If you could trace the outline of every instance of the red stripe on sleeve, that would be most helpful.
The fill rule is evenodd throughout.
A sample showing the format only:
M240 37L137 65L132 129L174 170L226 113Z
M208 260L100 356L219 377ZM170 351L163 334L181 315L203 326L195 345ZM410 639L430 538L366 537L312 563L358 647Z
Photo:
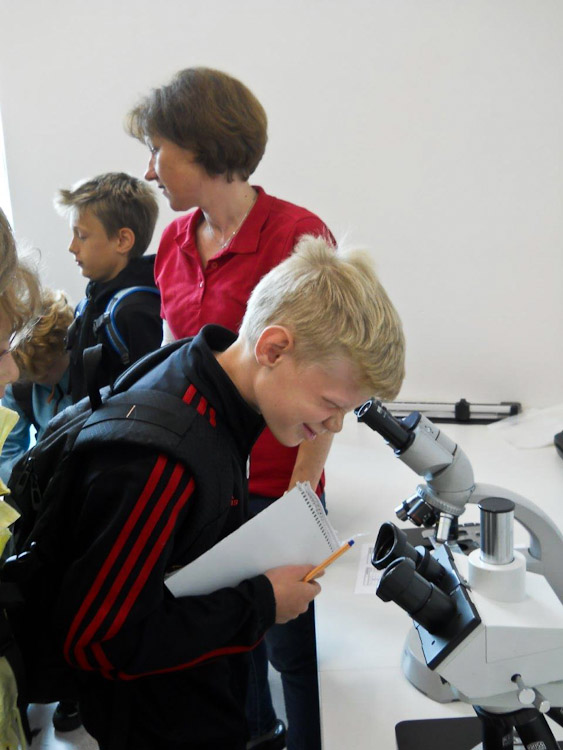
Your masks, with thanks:
M166 508L181 478L185 472L185 466L176 463L169 481L137 538L132 549L119 572L115 577L111 587L103 602L97 610L89 625L84 630L74 647L75 657L81 665L87 663L84 651L110 611L115 602L125 586L130 575L159 519Z
M68 659L72 641L94 599L98 594L105 579L116 560L139 517L153 493L161 477L167 461L166 456L159 456L136 505L123 528L110 553L106 559L72 623L65 641L64 650L65 658ZM80 665L85 669L89 668L86 661Z
M196 485L192 477L188 485L178 500L164 528L146 560L141 571L135 580L127 596L104 640L111 638L117 633L130 611L158 558L165 546L172 532L177 520L177 516L192 494L195 486Z
M172 667L154 672L132 675L122 672L118 673L118 678L126 681L157 674L165 674L183 670L194 667L201 663L210 659L214 659L223 656L227 656L249 652L256 648L263 638L260 638L258 641L250 646L233 646L220 648L202 655L191 661Z
M113 666L111 664L107 659L100 645L101 644L92 644L92 651L95 655L98 662L101 667L102 671L108 674L113 670Z

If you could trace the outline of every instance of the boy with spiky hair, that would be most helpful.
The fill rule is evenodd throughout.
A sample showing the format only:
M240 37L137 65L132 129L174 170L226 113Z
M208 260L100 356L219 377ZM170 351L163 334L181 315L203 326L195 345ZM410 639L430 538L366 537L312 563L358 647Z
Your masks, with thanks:
M283 445L293 446L342 429L344 415L370 397L395 398L404 376L404 339L399 318L365 255L340 251L325 239L305 236L291 256L266 275L253 290L239 335L217 325L206 325L192 341L179 347L129 389L154 389L178 396L195 411L182 437L187 461L178 463L150 447L126 446L118 453L110 445L81 456L74 492L80 500L72 535L72 548L56 610L66 660L76 668L80 684L80 704L84 725L104 750L118 745L126 750L245 750L247 739L245 695L248 678L246 656L274 623L284 623L303 613L321 588L316 581L303 582L311 562L274 569L207 595L174 597L165 586L167 574L195 559L241 525L247 518L247 456L265 423Z
M68 190L60 190L54 202L58 212L69 218L73 236L69 248L84 276L90 280L86 289L86 296L77 307L77 314L69 333L71 397L74 403L88 394L83 362L83 351L100 343L104 345L104 357L98 380L98 386L110 384L128 366L146 353L159 347L162 339L162 322L160 316L160 303L154 280L154 256L143 256L150 244L158 214L158 206L153 191L145 182L123 173L106 173L81 183ZM108 303L120 290L138 288L144 289L129 298L116 314L116 323L126 356L112 344L107 332L105 315Z

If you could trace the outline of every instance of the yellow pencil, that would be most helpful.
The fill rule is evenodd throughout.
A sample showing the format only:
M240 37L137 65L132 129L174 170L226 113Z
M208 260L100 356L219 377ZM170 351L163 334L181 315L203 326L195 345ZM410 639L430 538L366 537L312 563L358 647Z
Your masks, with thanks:
M304 577L303 581L308 582L314 578L329 565L347 551L354 544L354 540L349 540L349 541L314 568Z

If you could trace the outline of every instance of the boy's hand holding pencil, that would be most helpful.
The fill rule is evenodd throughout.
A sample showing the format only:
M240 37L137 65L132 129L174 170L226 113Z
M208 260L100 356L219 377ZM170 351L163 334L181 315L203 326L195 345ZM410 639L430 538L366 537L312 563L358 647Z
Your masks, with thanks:
M280 625L293 619L307 610L310 602L320 593L321 587L317 581L312 581L304 584L304 577L311 569L311 565L288 565L271 569L265 572L266 577L270 580L274 593L276 608L276 615L275 622Z
M324 574L324 569L341 556L354 544L354 540L350 539L315 568L305 565L283 566L269 570L265 573L272 585L276 602L276 623L284 623L296 617L307 610L310 601L320 593L321 588L316 579Z

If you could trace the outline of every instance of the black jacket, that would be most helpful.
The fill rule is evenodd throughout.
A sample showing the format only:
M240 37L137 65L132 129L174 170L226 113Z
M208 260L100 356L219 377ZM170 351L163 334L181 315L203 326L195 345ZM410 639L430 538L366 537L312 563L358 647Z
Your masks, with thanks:
M81 502L72 537L73 551L56 611L67 660L81 671L81 711L86 728L106 747L115 708L115 684L131 718L125 748L200 748L224 750L246 746L245 694L247 681L246 655L275 621L275 605L272 588L266 576L259 576L208 595L174 598L164 584L166 574L187 563L239 526L247 517L246 467L249 450L264 426L263 419L246 404L212 353L226 348L236 337L219 326L208 326L189 344L184 346L132 387L158 389L184 397L204 418L193 432L193 457L187 467L147 449L101 450L81 460L76 493Z
M154 277L154 263L155 255L131 259L125 268L113 279L107 282L89 282L86 289L86 297L77 308L85 304L84 312L76 318L69 330L67 347L70 352L70 390L73 404L88 394L87 390L82 357L84 349L102 342L105 346L103 365L98 374L98 387L113 383L117 376L126 369L127 365L122 362L119 356L108 343L103 327L98 333L94 332L93 323L104 312L111 297L119 290L134 286L148 286L156 288ZM162 340L162 321L160 315L160 299L155 295L148 300L146 295L138 295L126 306L121 309L117 317L118 328L129 350L131 364L145 354L158 348Z

